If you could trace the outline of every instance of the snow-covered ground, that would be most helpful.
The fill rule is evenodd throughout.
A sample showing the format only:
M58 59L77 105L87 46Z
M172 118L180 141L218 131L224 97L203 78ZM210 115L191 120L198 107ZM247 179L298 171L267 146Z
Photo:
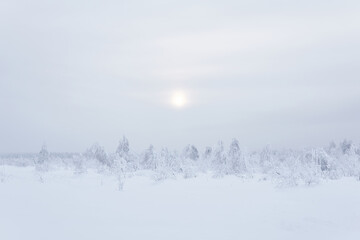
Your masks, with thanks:
M145 170L127 179L123 191L118 191L117 181L114 176L99 174L94 170L80 175L74 175L73 171L58 170L45 173L41 183L33 167L5 167L0 185L0 240L26 240L118 239L261 239L356 239L360 238L360 182L352 178L343 178L335 180L322 180L318 185L280 188L271 181L263 181L261 177L255 175L251 178L241 178L233 176L226 176L222 178L214 178L209 174L201 174L197 177L188 179L180 178L157 182L147 175Z

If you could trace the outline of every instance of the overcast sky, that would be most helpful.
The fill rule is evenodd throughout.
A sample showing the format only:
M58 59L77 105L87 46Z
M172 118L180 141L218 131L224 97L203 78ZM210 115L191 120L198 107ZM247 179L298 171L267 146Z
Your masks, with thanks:
M96 141L110 151L114 151L121 136L126 135L135 151L142 150L152 143L157 147L166 146L173 149L180 149L190 142L202 148L223 139L227 143L235 136L244 147L259 148L269 144L276 147L322 146L333 140L337 141L345 138L360 141L360 0L233 0L211 1L133 0L129 1L109 0L96 1L80 0L51 1L45 0L1 0L0 8L0 152L37 152L45 141L50 151L83 151ZM182 91L186 97L186 104L181 108L170 105L173 91Z

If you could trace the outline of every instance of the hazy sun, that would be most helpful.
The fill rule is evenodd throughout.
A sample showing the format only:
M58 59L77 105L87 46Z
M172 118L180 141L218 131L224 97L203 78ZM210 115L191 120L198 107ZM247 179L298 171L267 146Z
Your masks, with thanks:
M180 91L176 91L172 94L171 99L171 103L174 107L181 108L183 107L188 103L186 94L184 92Z

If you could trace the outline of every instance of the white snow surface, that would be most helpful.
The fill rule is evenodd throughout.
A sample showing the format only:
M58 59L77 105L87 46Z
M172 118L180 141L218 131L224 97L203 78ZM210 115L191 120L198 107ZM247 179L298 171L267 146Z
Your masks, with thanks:
M282 188L278 187L271 181L264 181L263 176L257 175L247 178L228 176L221 178L215 178L210 174L200 174L194 178L185 179L180 177L159 182L154 181L146 171L140 171L127 178L123 190L119 192L116 177L109 175L99 174L94 170L78 175L68 170L56 170L45 173L41 183L34 167L24 167L6 166L5 175L0 183L0 240L41 240L120 239L250 239L338 239L357 240L360 236L360 181L347 177L335 180L322 180L319 184L312 186L301 186Z

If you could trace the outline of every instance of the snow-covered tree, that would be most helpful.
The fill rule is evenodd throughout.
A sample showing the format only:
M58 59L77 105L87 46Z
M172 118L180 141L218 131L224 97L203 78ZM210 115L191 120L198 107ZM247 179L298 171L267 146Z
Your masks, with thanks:
M117 155L125 160L127 164L127 169L130 171L136 171L138 168L138 163L136 157L131 153L128 139L124 136L123 135L123 139L119 141L119 144L117 148L116 153Z
M181 170L183 174L184 178L190 178L195 177L197 176L196 172L198 172L198 170L199 162L198 164L199 154L197 148L193 145L187 145L184 149L181 157L182 159L181 166Z
M143 169L148 169L155 170L156 168L156 156L153 145L149 145L151 146L147 149L145 151L143 154L141 162L141 165Z
M197 161L199 158L199 154L197 148L193 145L187 145L184 150L183 153L183 158L190 159L194 161Z
M36 159L35 160L35 166L36 174L38 175L40 182L44 182L44 176L45 172L47 172L49 168L49 153L47 149L47 146L44 144L41 149Z
M102 173L103 172L108 172L109 170L112 166L113 165L112 158L110 158L103 147L96 143L97 144L93 144L84 154L84 158L85 157L87 162L89 163L93 163L94 167L97 168L98 172Z
M111 162L109 161L108 156L106 152L103 147L100 147L96 149L95 154L95 158L101 163L108 166L111 166Z
M351 152L352 148L352 142L345 139L346 140L343 140L340 144L341 149L344 155L345 154L349 154Z
M204 152L201 157L201 160L199 164L199 168L202 172L206 172L210 169L212 158L212 148L210 147L206 147Z
M74 170L74 174L78 175L81 174L85 173L87 170L85 165L85 161L84 157L80 156L78 157L74 159L73 158Z
M259 154L259 159L260 171L265 174L269 172L273 169L274 159L275 157L269 145L267 145Z
M35 161L35 167L37 171L46 171L48 170L49 154L48 149L47 151L47 146L44 144L41 149L36 160Z
M233 139L230 145L230 147L226 161L227 161L226 165L226 173L229 174L234 174L236 175L245 173L247 170L245 160L243 155L240 149L239 143L237 139Z
M113 161L112 172L116 177L118 184L118 189L119 191L123 190L123 188L126 176L127 167L127 163L125 159L121 156L119 154L115 154L114 157Z
M39 164L43 164L49 160L49 153L47 149L47 146L44 144L41 149L38 155L37 163Z
M219 141L217 145L214 148L212 156L212 162L211 160L212 166L213 167L211 167L214 172L215 176L224 176L222 175L226 174L226 163L227 161L226 154L224 151L224 146L222 141Z
M119 144L116 151L117 154L122 157L127 157L130 151L129 143L128 139L124 136L123 135L123 139L119 141Z
M157 156L156 166L155 171L155 177L154 175L155 180L159 181L163 180L167 178L174 177L176 173L182 172L181 171L180 160L176 153L170 152L167 148L163 148Z

